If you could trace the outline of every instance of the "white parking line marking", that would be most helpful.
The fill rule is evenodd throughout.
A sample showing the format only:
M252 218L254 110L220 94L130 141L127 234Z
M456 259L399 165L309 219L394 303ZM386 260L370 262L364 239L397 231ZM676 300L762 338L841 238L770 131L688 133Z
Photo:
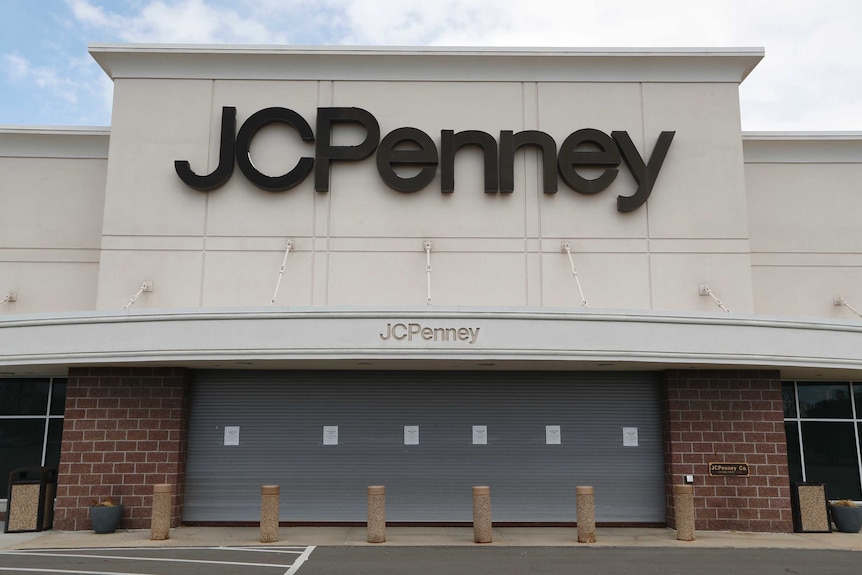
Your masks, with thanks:
M268 553L291 554L300 555L305 552L305 547L294 548L297 550L289 549L268 548L246 547L219 547L220 550L237 551L244 552L246 551L264 553Z
M51 569L31 568L13 567L15 568L0 567L0 571L24 572L43 573L58 573L80 575L159 575L157 574L150 574L137 572L135 573L117 572L95 571L67 570Z
M315 548L315 546L309 546L297 559L290 568L286 571L285 575L294 575L299 569L302 565L309 557L311 553Z
M256 550L268 551L272 550L289 552L299 554L303 552L306 548L305 546L234 546L227 547L199 546L169 546L159 545L150 547L75 547L74 549L78 551L105 551L128 550L155 551L159 551L168 549L173 550L204 550L221 549L257 551ZM67 551L69 549L55 548L34 548L25 550L28 552L43 552L47 553ZM7 552L0 550L0 555Z
M274 564L256 563L198 560L177 559L169 558L126 556L99 555L60 553L51 553L50 557L87 558L110 559L133 561L145 561L168 562L203 564L212 564L238 566L267 567L271 568L278 567L289 567L291 564ZM33 553L16 551L3 553L10 555L34 555Z

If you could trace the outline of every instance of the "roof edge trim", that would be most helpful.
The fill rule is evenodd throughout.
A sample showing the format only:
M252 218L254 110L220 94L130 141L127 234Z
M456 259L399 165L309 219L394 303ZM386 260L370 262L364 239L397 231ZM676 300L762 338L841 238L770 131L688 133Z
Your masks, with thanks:
M367 80L532 81L609 81L742 82L764 56L764 48L542 48L464 47L330 46L195 45L169 44L90 44L89 52L111 79L133 78L322 80ZM285 59L290 59L290 66L284 66Z

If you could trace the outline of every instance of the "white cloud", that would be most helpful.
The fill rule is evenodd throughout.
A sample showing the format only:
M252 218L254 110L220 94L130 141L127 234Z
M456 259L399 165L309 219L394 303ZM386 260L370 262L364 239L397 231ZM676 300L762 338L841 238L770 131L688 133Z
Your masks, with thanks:
M385 0L335 0L328 3L334 8L342 9L348 33L339 43L407 45L446 44L459 44L463 45L483 43L482 37L486 34L496 35L510 27L510 22L506 19L507 3L490 0L413 0L409 2L393 2ZM456 38L464 41L450 41Z
M91 4L85 0L69 0L68 3L72 11L74 17L78 22L99 27L107 27L112 25L111 20L100 7Z
M283 34L268 27L266 22L247 17L234 10L200 0L183 0L170 2L162 0L156 0L143 4L139 11L130 16L108 11L94 4L89 0L67 0L72 10L73 17L80 23L103 33L108 33L123 42L186 43L250 43L255 44L282 43L286 41Z
M396 2L381 0L331 0L326 4L343 11L348 21L349 35L347 42L379 44L403 43L444 45L579 46L653 46L687 42L691 45L713 44L723 36L733 21L733 2L692 3L688 0L619 1L581 1L561 2L557 0L504 1L498 0L413 0L409 2Z
M17 81L25 79L28 75L30 66L28 60L16 54L3 54L3 66L12 80Z
M33 66L27 59L16 54L3 54L3 60L4 66L13 81L22 82L30 82L40 89L49 91L55 96L69 103L77 103L81 84L70 76L63 75L55 68L44 66Z

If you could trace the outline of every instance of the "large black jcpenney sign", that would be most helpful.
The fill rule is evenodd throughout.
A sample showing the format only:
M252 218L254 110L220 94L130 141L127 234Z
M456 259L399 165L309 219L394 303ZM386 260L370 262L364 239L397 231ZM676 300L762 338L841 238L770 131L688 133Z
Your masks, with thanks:
M549 194L557 193L558 173L570 188L582 194L595 194L607 188L616 178L619 165L624 162L638 187L632 196L617 196L617 209L621 212L630 212L640 207L650 195L675 133L671 131L661 131L647 162L642 158L626 131L613 131L610 135L595 129L580 129L570 134L559 148L551 136L544 132L533 130L500 132L499 142L490 134L476 130L459 131L441 130L440 151L427 133L412 127L397 128L381 139L379 125L375 117L365 109L337 107L317 108L316 137L307 121L295 111L280 107L266 108L251 115L236 133L236 107L223 107L219 164L212 173L200 176L193 172L188 160L175 161L175 169L182 181L196 190L209 191L224 185L233 173L235 160L245 177L259 188L275 192L289 189L301 183L314 170L315 191L329 192L330 168L334 162L360 161L376 153L376 165L381 178L392 189L407 193L420 191L434 179L439 165L441 172L441 192L454 193L454 156L464 146L478 146L484 154L484 185L486 193L511 193L514 189L514 155L521 147L532 146L540 151L543 170L543 192ZM314 144L315 157L302 157L291 171L280 176L268 176L255 168L249 154L251 142L260 129L272 123L287 124L296 130L303 141ZM332 144L332 130L338 124L353 124L362 127L366 134L364 141L356 146L337 146ZM598 168L601 172L589 180L578 173L578 168ZM395 171L400 167L418 168L418 174L404 178Z

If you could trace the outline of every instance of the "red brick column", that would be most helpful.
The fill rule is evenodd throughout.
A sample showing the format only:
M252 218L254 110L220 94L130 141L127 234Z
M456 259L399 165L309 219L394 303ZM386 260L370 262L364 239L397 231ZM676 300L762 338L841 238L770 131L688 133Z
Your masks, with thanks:
M101 368L73 368L69 370L64 426L55 511L54 528L62 530L91 530L87 509L94 499L109 497L125 506L121 528L150 528L153 484L168 483L176 485L170 525L179 526L181 519L185 477L189 372L182 368Z
M735 530L757 532L793 532L792 517L780 377L779 372L768 370L670 370L663 373L663 406L666 491L668 525L673 526L674 516L672 489L674 484L682 484L687 473L695 476L694 499L697 530ZM749 477L710 477L708 469L709 462L741 462L749 464Z

